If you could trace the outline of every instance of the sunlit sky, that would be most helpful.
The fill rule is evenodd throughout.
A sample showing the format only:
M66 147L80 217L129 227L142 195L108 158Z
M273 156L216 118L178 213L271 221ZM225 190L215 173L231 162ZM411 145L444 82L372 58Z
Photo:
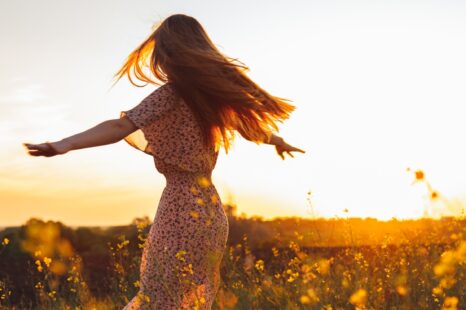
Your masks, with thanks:
M457 215L466 200L466 91L466 1L343 1L114 1L0 1L0 138L0 226L19 225L32 217L62 221L68 225L110 225L130 223L133 218L146 215L153 219L165 180L155 169L152 158L121 141L115 144L72 151L64 155L49 158L29 156L22 144L55 141L88 129L107 119L119 118L119 112L137 105L155 87L134 88L124 79L111 89L112 77L127 56L151 31L154 23L174 13L188 14L198 19L223 53L238 58L250 67L249 75L272 94L291 99L297 107L290 119L280 125L280 136L307 152L282 161L271 145L258 145L238 138L230 153L221 152L212 177L223 201L237 203L238 212L270 219L277 216L374 217L381 219L420 217L426 206L425 191L421 184L412 185L412 176L405 168L424 170L429 181L448 200L429 207L430 215ZM307 200L308 190L312 192L312 205Z

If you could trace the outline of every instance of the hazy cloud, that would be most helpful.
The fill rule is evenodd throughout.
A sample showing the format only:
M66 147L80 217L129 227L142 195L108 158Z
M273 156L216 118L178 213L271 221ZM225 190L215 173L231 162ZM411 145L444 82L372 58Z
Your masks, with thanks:
M0 90L0 103L9 103L20 102L29 103L46 98L41 85L36 83L36 84L23 85L18 87L14 87L6 90ZM22 78L14 78L13 81L20 82Z

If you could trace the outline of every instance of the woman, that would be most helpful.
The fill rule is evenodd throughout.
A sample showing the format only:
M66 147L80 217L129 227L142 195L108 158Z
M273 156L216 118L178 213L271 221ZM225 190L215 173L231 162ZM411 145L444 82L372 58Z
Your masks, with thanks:
M286 120L295 107L284 99L272 96L248 78L244 72L247 68L234 59L222 55L212 42L199 22L190 16L176 14L165 19L145 41L131 53L122 67L115 75L117 81L126 75L133 84L132 73L141 82L157 84L164 83L129 111L121 111L119 118L105 121L88 130L56 142L47 142L39 144L25 144L30 155L48 157L66 153L73 150L115 143L123 139L137 149L153 156L156 168L167 180L142 256L140 272L141 284L139 292L124 309L210 309L213 303L220 284L220 266L228 236L228 221L216 189L211 182L211 175L216 163L219 150L223 145L227 153L236 129L246 140L274 145L279 156L284 159L284 153L305 152L288 144L280 137L271 132L278 131L276 122ZM143 71L148 67L153 77Z

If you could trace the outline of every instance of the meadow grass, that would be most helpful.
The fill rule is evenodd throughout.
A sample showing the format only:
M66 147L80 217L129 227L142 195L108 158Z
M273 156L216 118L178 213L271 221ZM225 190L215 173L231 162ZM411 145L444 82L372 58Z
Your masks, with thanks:
M250 245L251 235L243 233L240 240L230 241L223 256L221 271L221 285L212 309L450 309L466 309L466 236L465 217L449 218L446 225L429 227L419 233L401 234L395 238L379 238L377 242L359 238L358 227L349 219L340 219L339 242L332 244L322 241L323 236L328 233L313 225L300 230L293 230L291 239L278 236L270 243ZM140 286L139 277L139 267L142 251L151 223L147 218L135 219L131 227L133 235L116 230L110 234L115 238L103 239L96 243L89 243L88 231L82 230L77 234L55 222L30 219L20 230L4 232L1 236L0 259L0 309L120 309L137 294ZM99 252L104 254L101 262L82 255L85 250L92 253ZM103 266L108 277L104 280L91 271ZM242 220L237 217L229 217L233 227ZM437 199L440 193L432 190L429 194L431 199ZM426 181L418 170L415 174L417 181ZM177 258L183 260L183 253L177 253ZM192 309L201 308L202 300ZM97 294L97 288L105 288Z

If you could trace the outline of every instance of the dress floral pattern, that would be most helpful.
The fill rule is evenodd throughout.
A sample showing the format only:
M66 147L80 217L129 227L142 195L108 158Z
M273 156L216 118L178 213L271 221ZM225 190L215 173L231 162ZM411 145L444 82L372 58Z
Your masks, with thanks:
M218 153L213 146L208 148L203 145L201 131L195 118L189 107L181 97L177 95L173 86L168 83L156 89L132 109L120 112L120 117L126 117L138 127L136 131L125 137L125 141L135 148L153 157L156 169L166 177L166 184L159 202L155 217L143 250L140 269L140 288L138 294L125 306L123 310L136 309L211 309L220 284L220 265L226 245L229 229L227 217L216 189L212 182L211 176L217 160Z

